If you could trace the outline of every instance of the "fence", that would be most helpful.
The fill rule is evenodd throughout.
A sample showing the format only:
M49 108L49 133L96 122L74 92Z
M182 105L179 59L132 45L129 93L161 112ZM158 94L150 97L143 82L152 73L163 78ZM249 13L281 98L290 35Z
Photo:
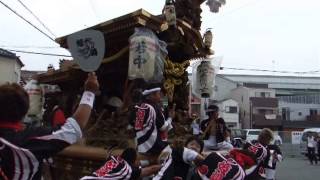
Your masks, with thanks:
M275 133L275 134L278 134L282 142L280 146L281 150L284 155L284 156L289 157L303 156L303 154L302 153L306 151L306 146L304 142L301 142L302 132L303 131L280 131ZM277 139L277 135L275 137L275 139Z

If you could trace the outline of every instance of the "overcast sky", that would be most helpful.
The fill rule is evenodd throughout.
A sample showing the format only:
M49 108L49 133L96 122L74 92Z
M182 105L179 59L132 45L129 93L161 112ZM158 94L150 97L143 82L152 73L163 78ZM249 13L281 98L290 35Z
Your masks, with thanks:
M319 22L320 14L320 1L315 0L227 0L227 3L218 14L212 14L207 6L203 4L202 22L202 30L213 27L214 39L213 48L218 56L223 56L222 66L226 67L297 71L309 71L320 70L320 26ZM45 23L57 37L69 34L82 29L134 11L142 7L153 14L160 14L165 0L129 0L125 1L97 0L21 0ZM64 54L68 54L68 51L57 48L34 48L36 46L59 47L53 42L16 16L0 4L0 47L7 49L18 49L17 46L32 46L33 48L19 48L23 50ZM25 65L24 69L33 70L45 70L50 62L57 68L60 57L54 57L17 53ZM17 0L1 0L43 30L45 30L21 5ZM243 71L225 70L224 73L255 73L250 71Z

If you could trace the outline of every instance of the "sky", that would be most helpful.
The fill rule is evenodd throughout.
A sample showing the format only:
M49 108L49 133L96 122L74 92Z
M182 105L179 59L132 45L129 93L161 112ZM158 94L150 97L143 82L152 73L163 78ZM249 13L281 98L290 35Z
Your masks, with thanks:
M217 56L223 57L222 64L225 69L221 73L251 74L302 75L289 73L268 73L264 72L231 70L226 68L263 69L281 71L292 71L303 72L320 70L320 26L319 22L320 14L320 0L227 0L226 5L221 8L219 14L211 13L205 3L203 4L202 23L201 32L211 27L214 35L213 48ZM95 0L20 0L40 18L49 29L54 33L55 37L60 37L131 12L142 8L155 15L160 14L164 4L165 0L129 0L125 1ZM61 54L70 55L67 50L61 49L58 45L26 23L0 4L0 48ZM49 64L53 64L57 69L60 57L45 56L16 53L25 65L24 70L45 70ZM16 0L1 0L38 27L47 32L23 6ZM320 76L319 72L308 75L315 76Z

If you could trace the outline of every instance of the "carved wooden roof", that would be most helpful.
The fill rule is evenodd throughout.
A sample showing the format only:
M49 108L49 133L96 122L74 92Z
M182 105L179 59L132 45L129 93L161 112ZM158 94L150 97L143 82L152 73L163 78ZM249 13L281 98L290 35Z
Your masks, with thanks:
M129 31L133 31L135 27L141 26L145 26L155 31L155 32L159 32L161 30L161 26L163 22L163 20L158 17L153 15L146 11L142 9L133 12L129 14L113 19L107 21L88 28L86 29L92 29L101 31L106 37L106 39L110 40L114 40L114 38L117 38L118 33L125 31L125 33L128 33L128 29ZM67 35L56 39L56 42L60 44L62 47L67 48L66 39L69 36ZM127 34L127 37L131 35L132 34Z
M100 31L104 33L106 46L106 50L105 59L111 58L115 56L119 59L128 59L127 56L129 55L127 47L128 47L128 40L130 36L134 33L134 28L143 26L148 28L152 30L157 34L166 31L168 27L162 15L155 16L146 11L142 9L140 9L129 14L104 22L88 28L86 29L92 29ZM185 60L204 57L208 53L204 50L204 46L200 32L192 27L191 25L184 21L178 19L177 22L178 29L183 32L185 37L191 38L191 43L187 46L192 46L196 51L191 53ZM68 69L61 69L57 71L52 72L49 74L47 73L39 75L38 78L40 83L48 83L52 84L64 82L76 77L73 75L81 73L77 67L72 67ZM56 39L56 42L60 44L61 47L68 48L66 41L68 35L61 37ZM109 63L108 61L104 61L105 64ZM121 56L118 56L120 52L121 52Z

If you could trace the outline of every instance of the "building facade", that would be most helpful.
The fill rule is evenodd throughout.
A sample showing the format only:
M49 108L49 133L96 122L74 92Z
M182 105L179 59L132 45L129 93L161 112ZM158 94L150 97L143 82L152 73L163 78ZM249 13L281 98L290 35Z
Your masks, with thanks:
M219 113L220 117L224 119L228 128L233 129L240 129L241 127L241 125L239 121L239 107L238 102L232 99L227 99L217 102L216 104L219 108Z
M207 118L204 112L205 106L211 103L218 104L227 99L232 99L238 102L239 109L238 110L239 123L242 128L259 128L268 127L275 130L288 129L288 128L299 129L303 129L309 127L320 127L320 78L316 77L281 76L258 75L230 75L220 74L215 77L214 98L209 100L202 99L192 102L193 109L196 110L202 119Z
M284 129L301 129L315 127L320 127L320 97L319 93L314 95L307 95L291 96L287 96L279 97L279 112L282 116Z
M267 87L275 90L275 97L279 100L278 109L278 116L280 116L282 120L282 126L283 130L302 130L306 128L316 127L320 127L320 77L287 76L282 76L260 75L250 75L224 74L224 77L228 78L237 83L242 85L255 84L263 84Z
M0 48L0 84L3 84L8 82L11 83L16 82L14 83L19 83L20 81L21 72L21 68L24 66L20 59L15 54L8 51Z
M239 84L243 85L247 83L260 84L265 84L269 87L267 88L275 89L276 97L283 96L303 95L308 94L315 94L320 93L320 78L318 77L313 77L291 76L282 76L260 75L249 75L227 74L223 74L224 77L229 79Z
M272 129L277 130L281 129L281 118L278 114L278 100L275 96L275 89L261 88L262 87L257 88L240 86L232 91L232 98L239 103L239 107L240 123L242 124L242 128L248 129L251 128L262 128L267 127Z

